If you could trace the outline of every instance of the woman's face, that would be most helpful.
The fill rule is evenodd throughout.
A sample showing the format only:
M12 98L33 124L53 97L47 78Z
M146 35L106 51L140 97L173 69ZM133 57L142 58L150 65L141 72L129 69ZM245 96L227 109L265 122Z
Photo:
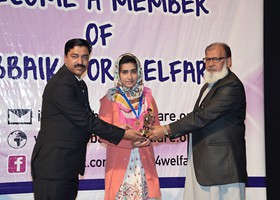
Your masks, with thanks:
M138 77L137 70L137 66L133 63L125 63L120 66L119 74L121 83L124 87L128 88L132 88L137 82Z

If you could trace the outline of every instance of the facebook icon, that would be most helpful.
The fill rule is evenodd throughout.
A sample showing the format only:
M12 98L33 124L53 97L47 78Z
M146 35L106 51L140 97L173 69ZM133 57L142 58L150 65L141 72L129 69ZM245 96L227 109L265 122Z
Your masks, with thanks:
M26 170L26 156L22 155L17 155L15 156L9 156L8 161L8 172L11 173L24 173Z

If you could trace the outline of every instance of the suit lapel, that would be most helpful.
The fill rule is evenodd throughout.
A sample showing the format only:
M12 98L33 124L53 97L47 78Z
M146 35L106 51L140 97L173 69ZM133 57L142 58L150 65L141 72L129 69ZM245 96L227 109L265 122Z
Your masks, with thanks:
M199 107L199 103L201 100L203 94L206 89L207 89L208 85L207 83L205 84L204 85L200 91L200 93L195 105L195 108L198 108Z
M87 86L85 82L83 80L80 84L79 81L70 71L69 71L65 65L63 65L62 69L64 73L68 78L69 76L70 82L74 84L77 92L78 97L83 105L85 105L85 110L87 111L91 111L90 104L89 106L88 91Z
M214 83L214 84L204 98L201 102L199 106L198 104L199 107L203 107L203 104L209 100L209 99L216 90L221 85L223 84L225 80L227 80L231 72L229 69L229 73L223 78ZM201 91L200 98L200 100L204 92L207 88L209 84L205 84Z

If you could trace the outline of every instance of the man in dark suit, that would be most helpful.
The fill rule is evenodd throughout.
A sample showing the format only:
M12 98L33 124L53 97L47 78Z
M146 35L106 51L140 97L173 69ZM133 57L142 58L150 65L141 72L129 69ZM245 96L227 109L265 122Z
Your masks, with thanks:
M241 200L245 200L245 184L247 180L245 139L245 128L246 100L244 88L243 84L238 78L230 69L232 62L230 47L224 43L213 43L206 48L204 61L206 65L206 70L204 74L205 84L202 88L193 110L183 118L175 122L168 125L154 127L149 136L150 139L156 140L167 136L175 138L183 135L188 134L189 143L188 152L188 162L184 198L188 200L204 200L209 199L226 200L230 199Z
M78 178L79 174L83 175L85 168L86 146L90 138L93 133L117 145L122 138L133 141L144 140L140 133L133 130L125 130L107 123L95 116L90 107L89 103L87 87L81 78L82 74L87 70L89 62L89 57L92 49L90 44L85 39L71 39L65 45L64 65L58 71L48 82L45 88L43 95L41 125L33 151L31 162L31 170L33 181L34 196L36 200L75 200L78 190Z

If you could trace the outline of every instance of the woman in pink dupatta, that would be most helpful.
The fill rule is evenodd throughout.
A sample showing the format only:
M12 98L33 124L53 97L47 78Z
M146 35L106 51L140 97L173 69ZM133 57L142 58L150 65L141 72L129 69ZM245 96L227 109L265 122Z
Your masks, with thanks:
M117 146L102 139L101 141L107 144L106 154L105 181L105 200L115 200L119 199L136 200L161 200L160 186L155 164L155 158L152 144L150 140L143 141L142 143L134 143L123 139ZM150 125L159 125L158 112L156 103L152 95L152 90L143 86L143 72L138 58L132 54L127 53L120 56L116 63L116 70L114 78L115 87L108 90L107 94L100 100L100 104L99 117L109 123L122 127L129 127L137 130L148 129ZM144 125L144 118L146 121Z

